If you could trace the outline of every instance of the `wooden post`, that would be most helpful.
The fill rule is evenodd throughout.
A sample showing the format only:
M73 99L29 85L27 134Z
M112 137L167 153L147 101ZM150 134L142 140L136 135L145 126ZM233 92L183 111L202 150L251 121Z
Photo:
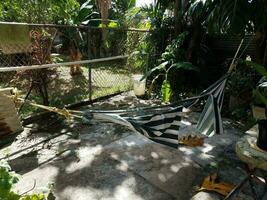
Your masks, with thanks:
M92 101L92 92L93 94L92 87L92 70L91 66L92 67L90 63L88 63L88 87L89 97L89 101ZM88 60L92 59L91 58L90 52L91 50L91 40L90 42L91 36L91 31L89 26L88 25L87 34L87 52Z
M92 101L92 92L93 94L92 87L92 69L90 64L87 66L89 67L88 70L88 82L89 80L88 84L89 98L90 101Z

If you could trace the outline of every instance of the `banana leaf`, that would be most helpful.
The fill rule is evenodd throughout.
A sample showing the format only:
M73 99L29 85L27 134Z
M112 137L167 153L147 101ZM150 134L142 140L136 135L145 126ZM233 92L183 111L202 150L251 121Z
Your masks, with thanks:
M164 80L161 88L162 96L162 101L166 103L170 102L170 100L172 92L171 86L169 81L168 80Z
M259 88L255 89L254 88L253 93L254 99L259 99L258 100L257 104L258 103L259 105L260 102L264 104L266 107L267 105L267 99L259 90ZM255 100L253 100L255 101L257 100Z
M165 67L170 63L167 61L165 62L164 62L148 71L147 71L141 79L140 81L141 81L148 77L154 72L158 70L160 70L164 69L165 71Z
M180 62L172 64L170 68L167 70L170 70L172 68L178 69L191 70L196 71L200 71L199 68L193 65L189 62Z
M263 76L265 76L267 79L267 70L263 67L265 66L263 66L251 61L245 61L246 63L247 64L251 66L253 68Z

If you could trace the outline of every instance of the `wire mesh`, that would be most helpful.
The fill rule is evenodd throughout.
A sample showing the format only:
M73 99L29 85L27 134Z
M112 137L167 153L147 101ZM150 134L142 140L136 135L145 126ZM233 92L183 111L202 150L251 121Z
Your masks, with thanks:
M142 33L118 29L102 29L85 27L63 26L58 26L32 25L26 27L27 33L21 41L15 40L16 34L23 34L19 28L17 33L13 32L6 38L0 37L0 67L28 66L55 63L59 63L93 59L132 54L136 49L138 44L138 40L146 33ZM136 71L127 60L119 59L111 62L103 62L90 64L79 64L68 66L62 65L54 68L33 70L21 70L14 72L0 72L0 87L17 87L21 92L21 97L41 104L61 107L87 100L91 100L129 90L132 86L131 79L132 74ZM20 111L22 118L40 110L25 104L21 107ZM134 42L130 44L128 40L133 38Z
M119 62L118 64L114 64L111 66L93 67L92 70L92 99L95 99L102 96L105 96L128 90L131 88L131 76L127 69L123 68Z

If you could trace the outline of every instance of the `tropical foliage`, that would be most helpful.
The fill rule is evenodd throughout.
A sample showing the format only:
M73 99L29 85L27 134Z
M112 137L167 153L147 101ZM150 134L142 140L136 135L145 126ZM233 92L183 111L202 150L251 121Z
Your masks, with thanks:
M3 200L45 200L47 199L45 195L43 193L37 194L30 194L32 195L27 194L21 195L15 192L14 192L13 188L15 184L19 181L20 177L20 176L13 171L12 171L10 167L6 161L1 161L0 164L0 199Z
M44 0L38 1L38 3L34 0L2 0L0 7L0 20L5 21L25 22L32 23L65 23L71 20L76 14L79 7L79 3L75 0Z
M209 80L205 74L212 58L212 52L205 40L207 34L234 34L243 35L247 33L257 33L258 43L261 49L266 45L262 42L266 38L267 16L267 2L262 0L155 0L153 4L139 8L135 7L136 0L69 0L65 1L61 0L54 0L38 1L37 5L34 0L3 0L0 6L0 20L9 21L72 24L83 24L103 28L101 32L98 30L93 32L94 35L91 46L98 47L98 50L91 49L90 55L93 57L110 55L109 51L114 48L116 53L120 51L130 55L128 65L135 70L143 71L147 72L146 76L152 79L153 84L157 82L163 88L169 88L168 91L177 90L178 86L187 84L185 80L187 76L197 77L191 71L197 69L191 66L198 66L200 71L199 77L203 79ZM64 33L67 46L69 46L69 53L71 60L80 60L84 54L83 50L88 48L87 37L87 33L83 33L78 30L73 29ZM112 28L123 27L130 27L146 29L150 29L152 31L148 34L133 32L115 32L111 30L107 31L106 27ZM119 45L124 44L126 45L120 49ZM167 90L162 89L162 94ZM180 77L178 82L176 77ZM77 67L79 73L79 66Z
M161 89L162 93L162 100L165 102L169 102L171 97L172 92L172 88L168 78L169 73L172 69L181 70L191 70L198 71L198 68L194 66L189 62L186 62L185 55L185 50L181 47L183 46L185 41L188 34L189 33L185 32L181 34L166 47L165 52L162 53L161 58L162 59L159 59L160 64L157 66L148 71L143 78L150 76L152 73L158 71L159 73L154 79L152 82L153 84L157 78L162 75L164 76L164 81L163 81Z
M267 81L266 83L267 75L267 71L263 66L251 61L246 61L247 64L253 68L262 76L263 76L261 83L253 90L253 103L256 105L264 107L267 107Z

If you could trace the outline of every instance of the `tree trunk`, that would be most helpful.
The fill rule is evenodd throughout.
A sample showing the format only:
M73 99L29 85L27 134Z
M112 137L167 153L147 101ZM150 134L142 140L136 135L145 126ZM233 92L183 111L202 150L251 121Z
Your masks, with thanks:
M111 0L97 0L97 5L101 15L102 23L104 26L104 28L102 30L102 40L105 41L107 36L107 31L106 27L108 26L108 21L109 9L111 5Z
M71 61L80 61L82 57L82 56L79 49L74 45L76 44L71 44L70 47L70 57ZM70 69L70 75L72 76L76 75L80 75L82 74L82 70L80 64L75 64L77 65L72 65ZM73 41L72 43L74 43Z
M182 25L181 21L182 23L181 16L182 8L181 4L181 0L175 0L174 11L174 36L175 38L181 33L182 29Z
M187 53L187 60L190 61L191 61L191 60L193 56L193 52L196 47L196 46L200 44L200 40L201 36L200 38L202 32L201 25L198 21L195 21L193 25L193 29L191 38L188 46Z

